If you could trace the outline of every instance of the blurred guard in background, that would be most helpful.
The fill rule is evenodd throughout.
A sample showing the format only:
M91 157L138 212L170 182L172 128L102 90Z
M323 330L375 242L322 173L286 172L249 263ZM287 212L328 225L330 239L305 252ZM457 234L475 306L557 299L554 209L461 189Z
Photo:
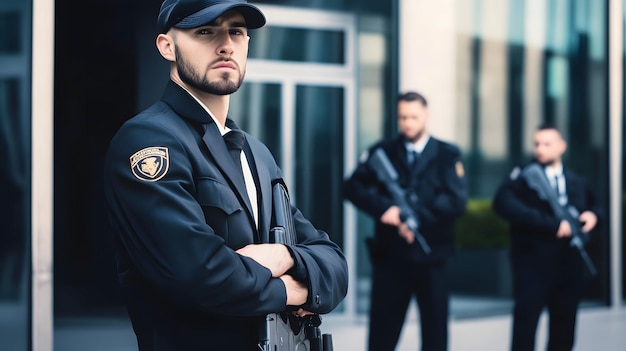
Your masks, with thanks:
M494 211L509 222L511 235L511 256L513 275L514 302L512 342L511 351L535 351L535 338L538 321L544 307L548 307L549 317L549 339L547 347L548 351L572 350L574 344L577 309L583 294L584 280L584 265L578 250L570 245L572 229L568 221L556 218L555 214L547 201L539 197L537 191L529 187L528 183L524 177L520 176L522 169L516 167L511 174L500 186L496 193L493 204ZM574 206L580 213L579 221L583 224L582 232L589 232L597 226L599 210L594 196L584 179L565 167L562 162L562 155L566 152L567 145L558 129L550 125L546 125L539 128L534 135L534 162L540 164L556 193L561 204Z
M373 270L369 333L369 351L393 351L397 344L411 297L415 296L420 308L422 351L447 351L448 337L448 311L449 295L446 274L446 262L454 250L454 221L465 212L467 197L463 165L458 147L435 138L428 133L426 126L429 117L426 99L415 91L399 95L397 102L399 135L391 140L381 141L372 146L363 156L359 165L345 183L345 197L357 207L376 220L375 237L368 241ZM415 239L415 235L401 219L402 209L392 199L368 162L373 153L380 148L385 152L398 174L398 182L401 188L406 190L407 201L419 219L419 228L432 252L425 253Z

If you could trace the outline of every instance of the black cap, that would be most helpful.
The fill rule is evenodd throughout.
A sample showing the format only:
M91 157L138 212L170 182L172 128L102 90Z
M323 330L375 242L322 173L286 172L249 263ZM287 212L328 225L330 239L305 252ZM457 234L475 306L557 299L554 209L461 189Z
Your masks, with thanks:
M241 13L245 19L247 28L254 29L264 26L266 22L265 15L255 6L250 4L245 0L164 0L161 6L157 22L158 29L161 33L165 33L172 27L187 29L199 27L207 24L213 21L227 11L234 9Z

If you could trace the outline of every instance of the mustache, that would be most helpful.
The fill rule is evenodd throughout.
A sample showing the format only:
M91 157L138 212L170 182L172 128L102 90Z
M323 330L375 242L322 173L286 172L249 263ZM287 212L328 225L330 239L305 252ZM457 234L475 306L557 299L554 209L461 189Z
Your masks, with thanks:
M210 65L211 67L217 65L221 63L228 63L232 64L239 70L241 69L239 63L234 60L231 58L219 58L210 63Z

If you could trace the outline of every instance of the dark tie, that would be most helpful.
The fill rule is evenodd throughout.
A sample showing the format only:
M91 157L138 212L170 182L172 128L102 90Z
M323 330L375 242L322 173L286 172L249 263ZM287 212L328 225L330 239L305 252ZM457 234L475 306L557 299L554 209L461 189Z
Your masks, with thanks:
M554 184L555 184L554 188L557 194L559 201L564 206L567 202L567 195L565 191L560 187L559 180L562 175L555 175L554 178Z
M419 162L420 156L421 156L420 153L414 150L411 152L412 156L411 165L413 169L416 169Z
M241 162L241 152L243 148L245 141L245 135L241 130L237 129L232 129L224 135L224 140L231 156L235 164L243 177L243 172Z
M560 198L561 197L561 193L559 187L559 177L560 176L556 175L554 177L554 188L556 192L558 197Z

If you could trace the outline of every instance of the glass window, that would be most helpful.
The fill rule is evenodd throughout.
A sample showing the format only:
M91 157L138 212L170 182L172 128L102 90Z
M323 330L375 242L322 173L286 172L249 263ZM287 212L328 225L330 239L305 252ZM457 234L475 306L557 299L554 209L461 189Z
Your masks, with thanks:
M296 203L303 213L317 227L327 232L333 241L341 245L344 241L343 232L343 202L341 194L343 171L343 152L344 92L342 88L298 85L296 96L296 121L295 142L296 154L295 173Z
M20 28L21 30L20 12L16 11L9 11L5 12L0 12L0 54L16 54L20 53L22 45L21 40L20 42L21 36Z
M515 166L532 160L534 130L544 122L554 123L563 133L569 145L563 162L589 181L601 204L608 209L607 116L607 89L606 26L607 22L606 3L587 0L570 1L512 0L505 6L480 6L481 1L457 6L458 15L473 19L464 21L458 27L457 66L459 79L458 100L466 103L458 105L459 125L468 127L458 130L467 165L470 200L467 213L458 223L457 238L459 253L451 263L455 291L460 293L507 297L511 294L509 268L504 272L475 269L480 266L498 267L509 265L505 255L500 260L500 265L489 263L486 251L496 253L508 247L508 230L490 210L490 202L497 186ZM607 236L599 235L599 239L586 248L600 270L601 279L592 280L586 299L598 302L608 295L606 281L608 272L601 259L608 247ZM469 271L474 282L489 279L490 284L481 284L481 292L463 282ZM476 277L479 271L488 272L489 277ZM476 255L476 250L483 250L482 255Z
M281 131L282 121L281 95L282 91L280 84L268 83L257 83L249 82L243 84L238 92L232 95L229 114L238 124L240 128L253 135L264 143L270 150L279 164L280 167L282 156L282 135Z
M20 18L29 16L31 3L23 3L20 10L0 13L0 156L0 238L0 338L4 350L28 351L30 331L30 255L30 159L30 111L28 103L30 99L30 82L29 51L30 43L23 41L31 35L25 36L20 27Z
M345 44L344 31L303 29L299 28L275 27L271 26L263 27L263 30L256 33L251 33L251 36L255 36L255 40L250 40L249 57L255 59L278 60L285 61L341 64L345 64L344 46Z

